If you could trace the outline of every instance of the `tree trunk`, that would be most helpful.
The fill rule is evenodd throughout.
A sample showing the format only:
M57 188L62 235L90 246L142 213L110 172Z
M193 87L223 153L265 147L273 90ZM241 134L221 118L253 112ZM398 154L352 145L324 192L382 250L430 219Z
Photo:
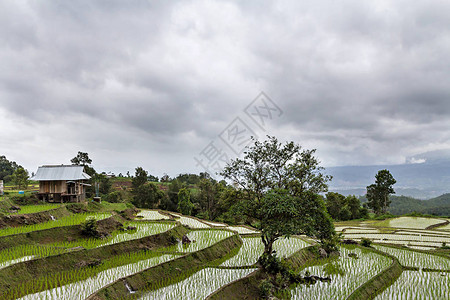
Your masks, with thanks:
M271 241L266 245L265 246L265 253L270 254L268 255L272 255L273 249L273 241Z
M275 240L268 237L265 237L263 234L261 237L264 245L264 253L267 254L271 255L273 251L273 244Z

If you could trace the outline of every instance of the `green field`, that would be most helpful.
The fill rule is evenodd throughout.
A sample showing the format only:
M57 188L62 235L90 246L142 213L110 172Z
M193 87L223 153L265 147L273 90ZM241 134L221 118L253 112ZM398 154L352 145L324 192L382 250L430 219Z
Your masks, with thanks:
M11 239L17 238L17 244L0 250L0 284L8 288L1 290L0 299L85 299L94 294L100 299L117 299L118 295L131 299L204 299L214 292L214 297L236 298L227 294L230 289L246 298L251 291L243 286L258 286L257 281L258 260L264 248L257 231L247 227L228 226L222 223L210 222L187 216L155 210L142 210L134 220L120 220L124 227L130 227L125 231L115 229L102 239L77 237L73 240L55 240L66 230L79 230L79 225L88 219L104 220L114 215L113 208L123 208L118 204L106 204L96 212L73 214L42 223L0 229L0 237ZM369 290L371 299L399 298L404 299L449 299L450 260L448 253L438 250L443 242L450 241L450 233L438 227L427 229L431 225L439 224L443 219L416 218L404 217L385 221L337 223L336 229L347 239L360 240L367 237L373 240L373 249L346 244L339 247L340 256L333 259L321 259L309 254L315 242L302 236L278 239L273 245L278 257L289 260L295 256L295 271L304 276L312 275L330 278L330 282L318 282L312 285L300 284L292 286L281 296L299 299L367 299L362 296ZM21 213L38 213L60 207L52 204L23 206ZM399 275L389 281L391 269L397 260L400 267ZM185 234L192 243L182 244L181 239ZM55 234L43 234L50 230Z

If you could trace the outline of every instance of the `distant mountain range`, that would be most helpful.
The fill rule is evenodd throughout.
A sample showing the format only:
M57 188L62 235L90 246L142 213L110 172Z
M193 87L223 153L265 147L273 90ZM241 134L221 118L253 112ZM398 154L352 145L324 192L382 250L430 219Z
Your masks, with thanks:
M440 150L421 154L408 158L406 164L392 165L352 166L330 167L326 169L326 173L333 176L333 179L328 190L347 195L364 195L366 191L366 186L374 183L376 174L379 170L388 169L397 181L394 187L397 195L409 196L420 199L428 199L439 196L446 193L450 193L450 150Z

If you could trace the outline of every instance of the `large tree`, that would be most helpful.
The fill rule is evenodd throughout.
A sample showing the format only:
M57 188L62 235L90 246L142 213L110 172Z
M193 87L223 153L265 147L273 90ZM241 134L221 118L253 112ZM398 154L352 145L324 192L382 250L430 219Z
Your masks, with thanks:
M156 208L165 197L165 193L158 188L154 183L148 183L139 186L133 190L133 197L132 202L136 207L143 208Z
M156 193L158 189L154 186L146 185L148 178L148 172L141 167L135 167L135 175L132 179L132 193L133 197L132 201L135 206L143 208L153 208L154 203L159 203L159 195Z
M10 161L4 156L0 156L0 180L2 180L9 181L11 178L11 176L14 172L16 170L22 166L18 165L15 161Z
M178 193L178 211L182 213L184 215L191 215L192 211L194 207L190 199L190 193L189 189L185 188L182 188Z
M135 189L145 184L148 180L148 172L141 167L137 167L135 170L135 175L132 179L132 188Z
M79 151L77 155L77 156L72 159L71 160L72 163L76 165L81 165L86 166L84 165L89 165L93 162L92 161L89 157L88 153L83 152Z
M333 192L330 192L326 194L326 204L327 210L331 217L335 220L341 220L342 210L345 206L345 196L341 194Z
M165 210L173 211L177 211L178 205L178 194L181 189L186 187L184 184L175 179L168 184L168 187L166 191L166 196L161 203L161 208Z
M186 173L184 174L179 174L176 178L177 180L181 182L189 185L193 185L198 184L198 183L200 180L200 176L196 174Z
M367 191L368 207L372 209L377 214L386 213L388 208L390 204L389 195L395 193L393 186L396 182L392 175L387 169L378 171L375 177L376 179L374 184L367 186Z
M244 153L244 158L232 160L222 171L221 175L237 184L247 195L239 204L239 212L255 223L262 233L261 237L265 247L264 254L271 255L274 242L282 236L289 236L293 234L306 234L319 239L323 242L332 240L335 234L333 224L327 212L323 200L316 194L327 191L327 182L332 178L321 173L323 168L319 166L319 162L314 156L315 150L302 150L300 145L290 142L282 144L274 137L268 137L268 140L261 142L257 140Z
M200 208L204 215L207 219L212 220L216 218L217 214L219 198L219 193L222 186L215 180L211 178L202 178L198 184L199 190L198 197Z
M28 180L29 176L28 171L21 167L18 167L14 172L11 178L14 185L19 189L26 189L28 186Z

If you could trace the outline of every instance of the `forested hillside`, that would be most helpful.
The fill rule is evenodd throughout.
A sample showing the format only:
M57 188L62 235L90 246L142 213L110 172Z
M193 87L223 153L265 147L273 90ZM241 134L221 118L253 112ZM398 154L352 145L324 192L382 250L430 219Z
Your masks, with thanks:
M391 202L389 209L390 214L398 215L407 214L411 213L416 212L424 214L429 214L439 216L450 216L450 193L447 193L432 199L426 200L421 200L410 197L402 196L390 196ZM360 197L362 203L366 202L368 200L364 197Z

